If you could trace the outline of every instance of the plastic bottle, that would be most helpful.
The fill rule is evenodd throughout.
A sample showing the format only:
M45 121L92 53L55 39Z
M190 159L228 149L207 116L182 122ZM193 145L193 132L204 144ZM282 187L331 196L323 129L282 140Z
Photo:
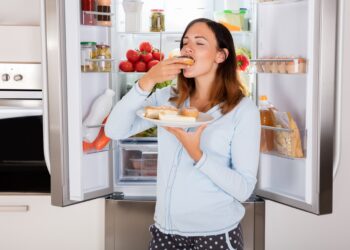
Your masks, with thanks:
M93 128L87 128L87 126L93 126L100 125L110 112L112 108L113 104L113 97L116 93L114 91L110 89L106 89L106 91L101 95L97 97L93 103L89 112L86 118L84 119L83 124L85 126L84 141L92 143L96 138L99 133L100 128L99 127Z
M259 99L259 109L260 113L261 125L273 127L274 125L273 113L272 109L274 109L274 106L269 102L267 97L266 95L262 95ZM263 152L268 152L273 150L274 138L273 130L267 129L262 128L261 132L261 136L260 151Z

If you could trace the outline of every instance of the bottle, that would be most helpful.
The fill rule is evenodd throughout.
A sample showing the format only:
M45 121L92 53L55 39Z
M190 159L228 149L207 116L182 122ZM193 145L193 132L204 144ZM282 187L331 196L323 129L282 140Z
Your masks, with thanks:
M269 102L267 97L266 95L262 95L259 99L259 109L260 113L261 125L273 127L274 125L273 112L274 106ZM274 138L273 130L267 129L262 128L261 132L261 136L260 151L263 152L268 152L273 150Z
M85 127L84 137L84 141L92 143L96 138L99 133L100 128L99 127L93 128L86 128L89 126L93 126L100 125L110 112L112 108L113 104L113 97L116 93L114 91L110 89L106 89L105 93L96 98L92 105L90 110L86 118L84 119L83 124Z
M111 15L110 17L111 11L111 0L97 0L97 6L98 12L102 13L101 14L97 16L97 24L103 26L111 26Z

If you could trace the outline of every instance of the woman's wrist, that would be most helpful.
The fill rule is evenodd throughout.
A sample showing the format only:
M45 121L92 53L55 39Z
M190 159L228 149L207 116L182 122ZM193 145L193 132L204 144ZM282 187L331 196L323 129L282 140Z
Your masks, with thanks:
M139 82L139 87L144 91L148 91L148 92L152 91L153 88L155 84L154 84L152 80L144 76L140 79L139 78L138 84Z

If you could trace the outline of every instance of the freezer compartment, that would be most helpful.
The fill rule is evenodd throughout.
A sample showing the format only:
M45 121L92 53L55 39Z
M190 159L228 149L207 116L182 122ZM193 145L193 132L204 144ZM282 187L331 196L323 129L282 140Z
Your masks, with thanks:
M155 201L137 200L139 201L123 200L118 200L111 198L106 199L105 222L105 234L106 250L147 250L151 235L148 227L154 223L153 218L155 206ZM244 247L245 250L265 250L265 202L258 198L252 196L249 200L243 203L246 210L245 215L241 223L243 229ZM138 240L134 240L136 236Z
M117 178L117 183L140 182L155 182L157 173L157 143L144 141L143 142L137 141L120 141L118 147L118 155Z

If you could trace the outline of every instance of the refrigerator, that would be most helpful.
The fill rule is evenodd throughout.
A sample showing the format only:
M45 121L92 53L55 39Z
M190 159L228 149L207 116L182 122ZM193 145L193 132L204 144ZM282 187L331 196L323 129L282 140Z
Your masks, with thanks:
M106 196L106 249L142 249L129 235L135 232L147 250L148 226L152 223L155 200L157 149L157 137L134 137L119 141L112 141L101 150L92 150L84 152L82 142L83 134L90 129L103 128L103 123L87 127L82 124L94 100L108 88L115 90L115 104L143 73L135 72L121 72L118 68L119 62L125 59L126 51L137 47L140 42L147 41L167 55L179 46L181 36L187 22L198 17L214 18L214 14L232 6L247 8L247 14L242 20L242 30L231 31L236 47L248 49L251 55L249 71L241 73L241 77L248 87L251 98L258 104L259 96L266 95L272 104L285 115L292 118L298 129L300 154L295 156L275 147L260 153L258 180L254 194L244 205L247 211L243 221L246 249L264 249L264 230L265 198L317 215L332 213L332 182L334 151L336 140L336 48L337 0L219 1L215 0L179 1L143 1L139 31L126 31L126 14L121 0L112 1L109 9L102 13L95 9L82 11L82 1L54 0L42 0L43 78L45 83L43 94L45 123L44 128L45 159L50 168L52 206L66 206ZM82 68L81 43L88 41L109 46L111 58L85 60L98 68L87 72ZM296 128L262 126L262 131L274 136L274 142L279 139L287 142L293 139ZM165 9L165 31L149 32L150 9ZM110 70L98 70L106 64L110 64Z

